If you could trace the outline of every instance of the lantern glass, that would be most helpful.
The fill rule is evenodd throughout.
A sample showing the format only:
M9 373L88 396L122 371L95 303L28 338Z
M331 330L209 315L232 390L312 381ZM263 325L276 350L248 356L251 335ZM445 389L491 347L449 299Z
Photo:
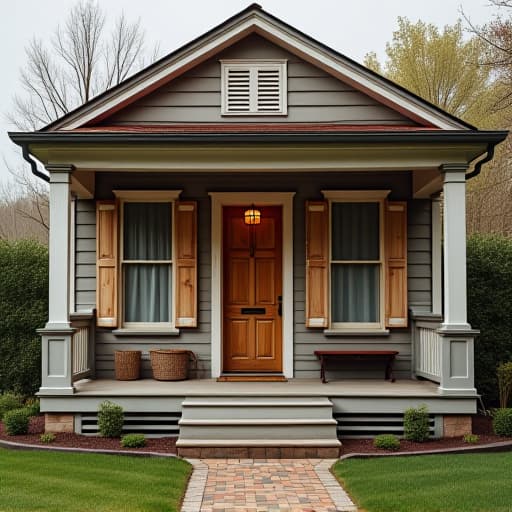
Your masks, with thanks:
M255 225L260 224L261 220L261 214L260 210L252 208L247 210L244 213L244 221L246 225Z

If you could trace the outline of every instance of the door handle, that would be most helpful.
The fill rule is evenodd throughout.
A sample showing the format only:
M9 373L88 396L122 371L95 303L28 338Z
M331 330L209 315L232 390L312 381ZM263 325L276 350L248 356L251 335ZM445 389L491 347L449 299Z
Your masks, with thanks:
M278 312L279 316L282 316L282 296L278 296L277 298L278 306Z

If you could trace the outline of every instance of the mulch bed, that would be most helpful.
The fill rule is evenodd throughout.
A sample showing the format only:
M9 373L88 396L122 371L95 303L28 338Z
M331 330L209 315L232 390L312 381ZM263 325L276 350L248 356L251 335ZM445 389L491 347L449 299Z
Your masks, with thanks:
M31 419L29 435L9 436L5 433L3 425L0 421L0 439L3 440L44 446L48 446L129 451L134 450L133 448L129 449L121 448L119 438L106 438L66 433L57 433L55 441L49 445L40 442L40 434L44 432L44 417L40 416ZM482 445L507 441L512 441L512 438L500 437L492 434L492 419L487 416L474 416L473 421L473 432L481 437L476 445L470 445L463 442L462 438L450 438L431 440L421 443L402 440L398 453L413 451L426 451L457 448ZM343 439L342 444L342 455L353 453L390 453L374 448L372 439ZM159 453L176 454L175 442L177 438L173 437L147 439L146 447L139 450Z

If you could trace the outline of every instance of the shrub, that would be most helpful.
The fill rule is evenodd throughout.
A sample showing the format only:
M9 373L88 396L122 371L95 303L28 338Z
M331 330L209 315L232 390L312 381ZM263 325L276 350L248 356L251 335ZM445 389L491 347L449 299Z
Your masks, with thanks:
M465 434L463 437L463 442L469 444L477 444L479 441L479 436L475 434Z
M120 406L109 401L105 401L100 404L98 412L98 426L101 437L120 437L122 431L124 420L123 408Z
M8 435L22 435L28 433L29 423L30 417L27 410L24 408L20 408L6 412L3 419L5 429Z
M407 440L422 442L429 438L429 414L426 406L422 406L417 408L410 408L405 411L404 416L404 435Z
M146 444L146 440L144 434L128 434L123 436L121 440L121 446L125 448L135 448L144 447Z
M502 409L497 409L494 414L493 423L494 432L500 436L512 437L512 408L506 408Z
M47 319L48 303L48 251L46 247L34 241L21 240L19 241L0 241L0 313L0 391L12 391L27 396L33 395L39 389L41 376L41 341L35 330L44 326Z
M512 360L512 283L512 239L494 235L474 235L468 238L467 252L468 320L472 327L480 330L480 334L475 341L475 384L487 405L498 405L498 391L496 369L500 362Z
M25 409L29 412L29 416L36 416L40 414L40 404L39 399L33 398L31 398L26 401L25 405Z
M497 369L497 374L499 393L500 408L506 408L510 399L512 392L512 360L511 362L505 363L500 364Z
M1 421L6 413L11 410L18 409L22 407L22 401L21 397L12 393L7 393L0 396L0 419Z
M382 434L375 437L373 443L376 448L392 451L397 451L400 447L400 441L398 437L392 434Z
M40 440L42 443L49 444L55 441L56 437L54 433L44 433L40 435Z

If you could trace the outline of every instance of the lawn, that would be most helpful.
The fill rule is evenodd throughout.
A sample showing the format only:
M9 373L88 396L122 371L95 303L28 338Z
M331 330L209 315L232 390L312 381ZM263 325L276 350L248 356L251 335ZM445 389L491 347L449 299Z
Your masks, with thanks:
M491 454L444 455L366 459L350 459L338 462L334 467L335 474L343 484L347 491L361 508L369 512L505 512L512 512L512 452Z
M178 511L191 469L190 465L183 460L171 458L164 459L87 454L77 454L36 451L17 451L0 449L0 511L5 512L15 511L76 512L88 511L103 512L169 512Z

